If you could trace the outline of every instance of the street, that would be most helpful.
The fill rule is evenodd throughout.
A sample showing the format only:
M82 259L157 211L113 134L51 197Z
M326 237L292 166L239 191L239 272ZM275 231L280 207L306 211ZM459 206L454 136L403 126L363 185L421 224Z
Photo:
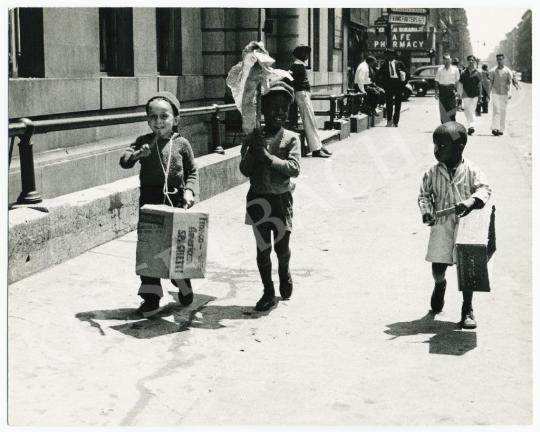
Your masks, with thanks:
M195 303L183 308L167 292L162 300L163 309L154 319L142 320L131 317L140 300L135 265L136 231L77 257L8 286L8 419L11 426L121 426L238 425L442 425L526 425L532 423L531 140L531 85L522 83L509 105L507 132L498 138L490 134L491 113L481 117L463 155L482 167L493 189L492 202L497 208L497 250L490 264L491 293L476 293L473 300L478 329L459 330L461 295L457 290L455 268L449 268L445 310L436 316L429 313L429 300L433 286L430 264L424 260L430 230L422 224L416 201L423 172L435 162L431 134L440 122L434 97L411 98L397 128L375 127L329 146L335 154L329 159L303 158L294 198L294 226L291 238L294 295L266 314L252 311L263 290L255 262L255 242L250 228L243 223L247 182L198 205L210 213L210 238L206 279L194 280ZM274 279L277 283L277 261L273 252ZM176 291L170 283L164 282L165 291ZM462 111L456 120L466 121Z

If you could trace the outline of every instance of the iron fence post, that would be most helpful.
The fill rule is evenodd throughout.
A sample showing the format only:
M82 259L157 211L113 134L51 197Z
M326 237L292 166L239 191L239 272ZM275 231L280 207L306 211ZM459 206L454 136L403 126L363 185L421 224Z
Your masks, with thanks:
M212 114L211 122L212 126L212 137L214 152L220 154L224 154L225 152L221 144L221 134L219 120L219 107L216 103L212 107L216 110Z
M330 98L330 123L333 125L334 122L336 117L336 97L335 95L331 95Z
M20 120L25 126L25 133L20 138L19 144L20 164L22 190L17 200L17 204L34 204L42 202L42 198L36 190L33 151L33 146L31 141L34 131L34 124L30 119L24 118Z

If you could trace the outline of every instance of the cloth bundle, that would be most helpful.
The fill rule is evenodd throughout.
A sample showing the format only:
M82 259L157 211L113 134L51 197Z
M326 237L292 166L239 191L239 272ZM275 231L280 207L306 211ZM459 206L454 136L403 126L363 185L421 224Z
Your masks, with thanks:
M268 53L264 47L263 42L252 41L242 50L242 61L233 66L229 72L226 81L227 86L230 88L235 104L242 115L243 123L243 132L247 134L260 127L260 95L266 93L274 82L286 78L292 81L292 76L286 71L270 67L275 61Z

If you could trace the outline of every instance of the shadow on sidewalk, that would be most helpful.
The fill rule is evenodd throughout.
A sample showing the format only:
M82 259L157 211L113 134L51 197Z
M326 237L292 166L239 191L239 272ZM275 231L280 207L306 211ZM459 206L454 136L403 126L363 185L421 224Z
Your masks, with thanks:
M459 325L454 322L446 321L435 321L433 312L429 312L423 317L414 321L404 322L399 322L387 325L388 329L384 333L395 336L389 340L393 340L401 336L411 336L421 334L434 334L429 340L423 343L429 343L429 350L430 354L439 354L460 356L477 347L477 336L475 331L464 331L460 329Z
M163 306L157 314L147 319L143 318L137 314L135 308L125 308L106 310L100 310L76 313L75 318L87 322L93 327L97 328L101 335L106 335L105 330L114 329L126 335L141 339L146 339L189 330L189 328L216 329L228 327L221 321L226 320L257 319L270 314L275 307L265 312L255 312L252 305L248 306L229 305L229 306L207 305L217 297L199 294L195 294L193 303L188 308L176 302L171 302ZM104 329L100 322L108 320L123 321L135 321L108 327ZM177 292L171 292L176 298Z

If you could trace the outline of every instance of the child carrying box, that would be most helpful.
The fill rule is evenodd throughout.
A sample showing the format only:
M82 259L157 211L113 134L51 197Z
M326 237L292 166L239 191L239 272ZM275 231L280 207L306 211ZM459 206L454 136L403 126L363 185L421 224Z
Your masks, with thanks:
M197 171L192 149L189 142L178 134L180 102L171 92L158 92L148 99L146 106L147 120L152 133L141 136L124 152L120 159L120 165L124 168L132 168L136 162L140 161L140 191L139 208L146 204L164 204L176 207L189 208L193 206L199 188ZM141 275L141 283L138 293L144 301L136 311L145 317L152 316L158 312L160 299L163 295L160 279ZM179 300L184 305L189 305L193 300L193 294L190 279L185 279L172 280L173 284L179 288Z
M431 308L434 313L439 313L443 310L446 285L445 273L448 266L454 264L454 248L456 232L460 217L467 216L472 210L482 208L491 196L491 190L483 173L478 167L471 162L463 158L462 154L467 142L467 131L464 126L456 122L448 122L437 127L433 134L434 150L435 158L439 161L424 174L418 199L423 223L427 224L431 229L426 260L432 263L432 269L435 285L431 298ZM463 291L463 301L460 324L464 328L476 328L476 322L473 314L472 301L472 291ZM455 207L455 211L437 217L435 212Z

